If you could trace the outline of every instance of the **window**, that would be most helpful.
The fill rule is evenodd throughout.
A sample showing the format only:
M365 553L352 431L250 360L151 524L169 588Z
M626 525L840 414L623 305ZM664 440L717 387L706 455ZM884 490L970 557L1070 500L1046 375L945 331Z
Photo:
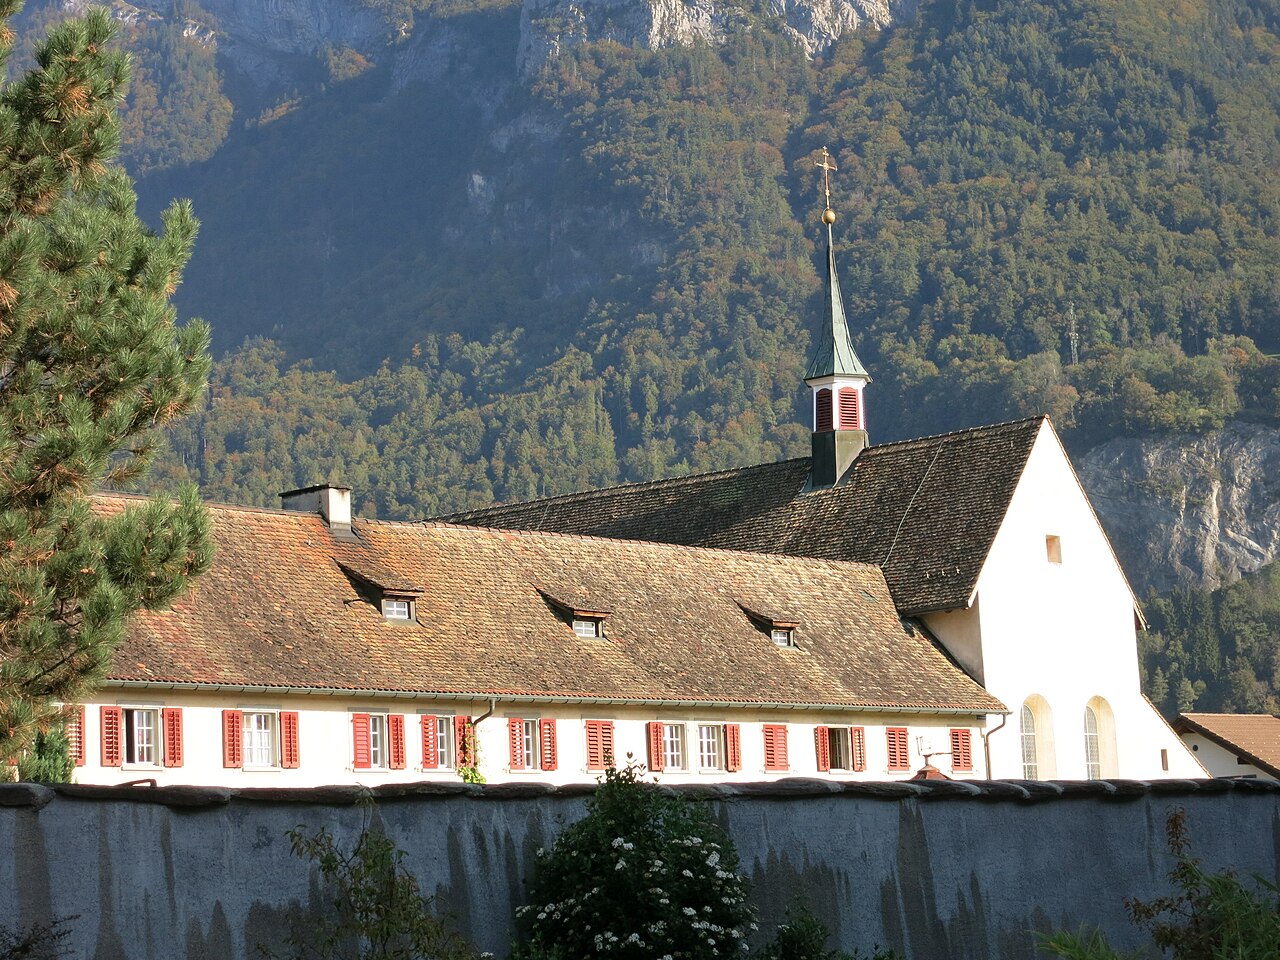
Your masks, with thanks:
M790 647L794 646L793 637L793 630L790 628L773 628L770 634L772 641L777 645L781 647Z
M662 725L662 769L671 770L683 770L687 768L686 729L684 724L671 723Z
M405 599L387 599L383 598L382 607L383 616L389 620L412 620L412 601Z
M352 717L353 725L353 765L355 769L406 769L404 726L404 716L397 714L353 713Z
M766 772L789 772L789 762L787 744L787 726L783 724L764 724L762 729L764 745L764 764Z
M602 771L614 763L613 735L614 731L613 720L586 720L584 724L586 743L586 766L588 770Z
M907 728L886 728L886 738L888 754L888 770L909 770L909 757L908 734Z
M556 731L555 720L551 718L508 718L508 725L510 755L509 760L511 770L556 770Z
M83 705L67 707L65 715L65 733L68 743L68 752L73 761L75 766L85 766L87 753L84 735L85 731L85 709Z
M724 767L724 745L723 730L720 724L698 724L699 750L699 769L705 771L722 771Z
M1046 552L1048 561L1053 564L1062 564L1061 537L1054 535L1050 535L1046 537Z
M123 765L151 767L177 767L183 765L183 728L181 708L102 706L100 710L101 728L101 763L107 767L119 767Z
M245 768L266 768L278 766L276 723L276 714L272 712L247 712L243 713L243 764Z
M1097 717L1095 712L1091 706L1086 705L1084 715L1084 736L1086 767L1086 778L1092 780L1101 778L1101 760Z
M866 769L865 729L861 727L830 727L820 726L814 729L818 771L825 772L834 770L862 772Z
M454 767L454 716L425 715L420 716L422 747L422 769L446 769Z
M1029 705L1023 704L1020 713L1020 724L1023 774L1023 778L1029 780L1039 779L1039 769L1035 717Z
M839 424L841 430L852 430L859 429L858 392L854 387L842 387L839 391Z
M587 638L599 638L602 634L601 627L603 621L595 619L581 619L575 618L572 622L574 632L577 636Z
M971 731L967 729L951 729L949 733L953 771L973 771L971 743Z
M823 388L816 393L815 424L815 432L825 432L833 430L833 395L830 389Z

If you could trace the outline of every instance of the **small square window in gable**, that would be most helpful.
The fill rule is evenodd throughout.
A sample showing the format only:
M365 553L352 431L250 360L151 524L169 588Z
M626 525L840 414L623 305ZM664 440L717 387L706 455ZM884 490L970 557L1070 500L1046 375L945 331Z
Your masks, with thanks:
M1062 548L1060 536L1054 535L1046 535L1046 554L1048 562L1057 565L1062 564Z

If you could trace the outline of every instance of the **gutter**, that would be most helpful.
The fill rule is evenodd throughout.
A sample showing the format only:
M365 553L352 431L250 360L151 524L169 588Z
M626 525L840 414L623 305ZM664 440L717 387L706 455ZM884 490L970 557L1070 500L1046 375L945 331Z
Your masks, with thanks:
M1006 710L997 726L988 731L980 731L980 735L983 739L984 757L984 761L986 765L986 774L988 780L993 779L991 771L991 755L989 743L989 737L998 732L1005 727L1009 716L1011 712Z
M108 679L101 684L102 688L161 690L267 695L292 695L424 701L490 701L491 707L485 717L491 715L498 702L633 706L808 711L821 711L845 713L896 713L978 717L984 714L1009 714L1008 710L992 711L977 707L938 707L904 706L890 704L860 705L849 704L611 697L556 694L497 694L491 691L461 692L396 691L321 687L295 687L291 686Z

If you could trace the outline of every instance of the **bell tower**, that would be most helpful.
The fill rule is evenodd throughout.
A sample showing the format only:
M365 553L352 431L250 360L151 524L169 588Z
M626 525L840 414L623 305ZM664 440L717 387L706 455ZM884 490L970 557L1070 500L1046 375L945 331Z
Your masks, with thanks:
M813 430L810 487L816 489L835 485L868 443L863 389L872 380L854 351L849 332L835 261L832 226L836 216L831 206L829 175L836 167L825 146L816 164L823 172L825 207L821 218L827 233L827 268L824 303L813 355L804 380L812 391Z

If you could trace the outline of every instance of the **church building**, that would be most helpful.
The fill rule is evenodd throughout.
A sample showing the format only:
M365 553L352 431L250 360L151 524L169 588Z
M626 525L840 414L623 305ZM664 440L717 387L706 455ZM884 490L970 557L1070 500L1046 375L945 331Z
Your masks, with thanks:
M213 566L170 611L138 614L95 701L67 708L79 781L282 786L451 780L591 782L611 765L640 762L665 782L754 781L793 777L881 780L917 777L1052 779L1202 777L1206 770L1140 692L1136 635L1144 626L1136 599L1047 416L877 446L868 441L870 377L854 350L839 287L828 198L825 307L806 380L812 395L811 457L476 510L428 522L388 522L352 517L350 489L325 485L287 492L280 510L209 505L217 551ZM103 494L96 501L103 512L128 510L132 497Z

